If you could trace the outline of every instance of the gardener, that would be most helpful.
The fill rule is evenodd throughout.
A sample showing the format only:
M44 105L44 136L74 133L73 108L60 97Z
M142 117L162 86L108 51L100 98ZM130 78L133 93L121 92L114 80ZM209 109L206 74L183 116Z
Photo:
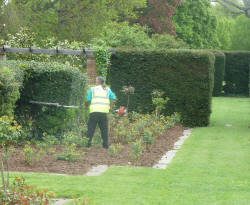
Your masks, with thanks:
M97 123L98 124L101 131L101 135L103 140L103 145L104 149L109 147L108 138L108 113L116 99L116 97L114 93L110 89L106 87L104 78L100 76L96 78L96 86L91 88L88 95L86 104L85 104L87 109L88 108L90 104L90 115L88 123L88 132L87 134L89 139L88 142L88 147L92 146L91 145L92 138L94 134Z

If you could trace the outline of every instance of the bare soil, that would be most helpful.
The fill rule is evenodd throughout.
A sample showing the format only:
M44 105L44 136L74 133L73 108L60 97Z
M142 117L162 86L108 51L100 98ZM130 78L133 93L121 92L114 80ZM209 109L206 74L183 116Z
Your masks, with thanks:
M17 148L10 161L9 166L11 171L24 172L54 173L63 174L80 175L84 174L90 170L92 166L99 165L104 165L138 166L151 167L158 162L165 153L173 148L174 143L183 135L184 127L180 125L176 125L175 127L169 129L152 144L149 148L144 150L142 156L136 161L132 159L130 153L131 149L129 145L125 145L120 153L115 157L110 154L110 151L101 147L92 147L89 149L82 149L77 151L84 152L79 161L72 162L57 160L57 156L64 150L61 146L55 146L56 150L53 154L43 156L40 161L31 166L26 163L22 154L21 155L22 149L21 147Z

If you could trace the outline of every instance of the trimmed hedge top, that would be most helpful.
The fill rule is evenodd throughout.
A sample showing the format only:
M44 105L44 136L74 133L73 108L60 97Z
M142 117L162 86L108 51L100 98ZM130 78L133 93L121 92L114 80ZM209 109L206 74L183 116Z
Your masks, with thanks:
M193 127L196 126L207 126L209 123L209 119L211 111L211 99L213 87L214 61L215 59L213 54L207 51L183 50L169 50L165 51L143 50L120 50L111 56L111 68L109 74L109 78L112 90L118 95L118 105L126 105L126 97L121 91L123 86L130 85L135 88L135 94L131 96L130 110L144 113L153 111L154 109L151 95L153 90L159 89L165 92L165 96L169 97L170 99L163 114L171 114L174 112L180 112L182 117L182 121L185 125Z
M78 69L74 69L66 65L58 63L49 63L30 61L0 61L0 67L6 67L10 68L16 72L19 70L24 71L24 88L22 91L22 97L22 101L26 101L26 102L30 100L57 103L68 105L71 104L78 104L83 103L83 98L86 81L86 76L82 74Z

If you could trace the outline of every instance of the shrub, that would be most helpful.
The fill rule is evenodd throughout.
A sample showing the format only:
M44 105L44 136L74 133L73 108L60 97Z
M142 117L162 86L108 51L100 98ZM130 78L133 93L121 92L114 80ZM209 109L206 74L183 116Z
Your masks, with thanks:
M15 204L22 205L47 205L52 204L52 198L55 195L51 192L46 191L48 190L37 190L35 187L27 185L24 178L22 177L20 178L15 178L14 182L13 182L12 186L9 187L7 194L2 191L4 190L0 189L0 204L5 205L17 205Z
M0 153L0 166L1 176L2 180L3 190L5 194L7 193L7 189L9 185L9 162L8 164L11 155L14 151L14 147L17 143L19 139L21 132L21 128L14 119L13 117L3 116L1 117L0 118L0 148L1 146ZM5 175L5 173L4 175L5 169L7 172L7 180Z
M102 39L106 42L108 46L113 47L137 47L150 48L154 45L152 41L149 37L148 32L149 31L147 27L143 27L138 24L134 24L133 26L130 26L128 22L118 23L115 22L111 23L106 26L102 35Z
M124 146L120 143L116 143L118 144L113 144L109 146L109 151L112 156L115 157L120 153L123 147Z
M32 166L41 160L41 157L45 155L46 154L45 150L41 147L39 147L40 149L38 150L32 147L29 141L24 147L23 152L22 150L22 154L24 157L25 161L28 165Z
M215 56L215 63L214 68L215 66L214 79L214 83L213 96L220 96L222 93L222 89L224 77L225 69L225 56L223 52L217 51L212 51Z
M81 154L83 155L85 153L78 153L76 149L76 144L72 144L67 146L66 145L66 149L64 153L57 156L57 160L63 160L67 161L72 162L78 161L80 158Z
M189 48L189 47L185 42L180 39L176 39L173 35L165 34L153 34L152 36L152 40L154 44L155 48L164 49L172 49L172 48L176 49L185 48Z
M73 105L82 106L85 93L86 76L79 71L79 70L63 64L55 63L45 63L30 61L31 62L13 61L4 61L0 63L0 67L8 67L12 69L20 69L24 71L24 77L23 88L21 92L20 98L17 102L16 112L18 120L24 124L27 121L32 120L33 131L34 131L33 135L41 138L43 132L50 134L60 135L66 130L76 125L76 119L81 117L83 111L71 108L64 108L53 106L48 106L36 104L30 104L30 101L37 101L42 102L57 103L61 105Z
M167 109L163 109L163 114L168 115L178 111L181 115L181 120L183 124L191 127L198 126L207 126L209 122L211 110L211 99L213 86L214 62L214 55L207 51L181 50L155 51L153 50L118 50L111 58L111 68L109 73L109 77L111 84L111 88L116 94L118 98L117 102L118 106L122 105L126 105L126 97L121 92L122 87L129 84L135 88L135 92L130 101L130 110L143 113L152 112L154 108L151 95L153 90L158 89L163 90L166 96L170 98L167 105Z
M225 51L226 59L226 65L224 81L225 81L225 85L223 89L225 94L228 95L248 95L248 78L249 74L250 56L250 52L248 51Z
M7 67L3 67L1 68L0 69L0 116L5 115L9 115L13 114L15 106L16 101L18 100L20 96L19 89L21 87L22 83L23 73L19 70L17 68L16 72L15 72Z
M142 155L144 148L142 144L142 141L140 140L136 140L135 142L131 142L129 143L131 147L132 151L131 152L131 156L133 160L138 160L141 155Z
M63 141L62 143L68 146L72 144L75 144L80 147L87 147L88 143L88 138L83 136L78 133L72 131L70 132L66 132L63 137Z

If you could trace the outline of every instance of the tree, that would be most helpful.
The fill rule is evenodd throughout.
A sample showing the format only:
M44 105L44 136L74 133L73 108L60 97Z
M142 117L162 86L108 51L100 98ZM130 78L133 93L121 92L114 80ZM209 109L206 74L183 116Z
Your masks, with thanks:
M232 28L233 28L235 24L235 20L230 18L218 17L217 20L217 26L216 31L220 45L219 48L225 50L230 50L232 45L232 36L231 38Z
M237 17L234 25L232 28L231 36L232 40L232 45L231 49L234 50L250 50L250 37L249 33L250 29L250 19L248 18L244 15L241 15Z
M250 17L250 0L242 0L242 3L238 1L234 2L236 1L230 0L212 0L212 2L216 2L218 3L227 9L231 12L235 14L241 15L239 14L245 14L249 19Z
M18 28L20 25L20 21L14 9L9 3L7 4L5 0L1 0L0 3L0 37L5 38L6 38L6 35L11 32L14 33L18 30Z
M172 21L172 17L176 10L175 7L178 6L182 5L182 0L148 0L148 4L147 8L143 9L142 13L139 17L139 21L141 25L146 25L150 27L154 33L164 33L175 34L175 29L174 25Z
M211 14L210 8L211 4L210 4L209 0L185 0L183 6L177 8L176 15L173 16L174 23L176 28L177 37L183 40L192 47L197 48L219 48L219 43L218 38L216 32L215 33L217 24L216 17Z
M57 9L59 5L59 1L57 0L52 1L50 0L29 0L31 1L23 0L11 0L10 3L11 5L15 10L19 18L22 22L21 21L22 26L25 26L31 28L33 32L35 32L39 34L40 38L45 38L49 37L56 36L57 26L58 22L58 18Z
M126 18L134 18L136 15L136 10L146 6L146 0L84 0L33 0L11 0L11 4L14 6L19 17L25 26L29 27L42 38L54 36L59 38L61 40L76 40L88 42L92 39L99 36L104 26L114 20L120 20Z

